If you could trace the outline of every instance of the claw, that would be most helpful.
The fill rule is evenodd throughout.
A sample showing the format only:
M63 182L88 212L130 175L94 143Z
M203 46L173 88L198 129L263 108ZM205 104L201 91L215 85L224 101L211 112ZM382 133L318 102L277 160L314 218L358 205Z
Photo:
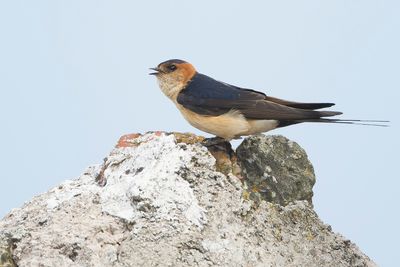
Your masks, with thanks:
M223 138L216 136L218 137L208 138L205 139L201 142L203 146L209 147L214 146L225 142L227 141Z

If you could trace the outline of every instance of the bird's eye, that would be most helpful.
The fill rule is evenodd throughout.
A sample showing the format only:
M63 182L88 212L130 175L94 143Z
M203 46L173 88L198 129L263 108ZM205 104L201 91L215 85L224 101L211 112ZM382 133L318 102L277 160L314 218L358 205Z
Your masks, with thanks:
M177 66L173 64L172 64L167 67L170 71L173 71L177 69Z

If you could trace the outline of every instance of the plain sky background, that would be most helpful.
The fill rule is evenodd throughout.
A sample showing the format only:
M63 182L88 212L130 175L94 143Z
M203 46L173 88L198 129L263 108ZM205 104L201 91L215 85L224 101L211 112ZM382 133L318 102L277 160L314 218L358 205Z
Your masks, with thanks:
M0 216L66 179L78 177L88 165L101 163L122 134L155 130L201 132L191 127L182 117L172 104L159 90L154 77L148 75L148 69L169 58L181 58L193 63L199 71L226 82L263 91L273 96L300 101L324 101L338 103L333 109L345 112L342 118L361 119L386 119L391 121L389 128L338 125L304 124L274 131L268 134L283 134L305 148L314 166L317 177L314 200L315 208L322 220L355 243L380 266L394 266L398 265L400 214L399 204L400 188L399 162L400 148L398 120L400 91L400 1L368 0L304 1L98 1L31 1L5 0L0 2L0 172Z

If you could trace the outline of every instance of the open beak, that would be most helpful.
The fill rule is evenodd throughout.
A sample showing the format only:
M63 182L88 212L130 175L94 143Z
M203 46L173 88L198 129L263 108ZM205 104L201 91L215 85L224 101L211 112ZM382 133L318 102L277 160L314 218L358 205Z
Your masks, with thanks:
M149 73L149 75L157 75L161 73L162 72L159 68L155 67L157 68L150 68L150 70L156 71L154 72Z

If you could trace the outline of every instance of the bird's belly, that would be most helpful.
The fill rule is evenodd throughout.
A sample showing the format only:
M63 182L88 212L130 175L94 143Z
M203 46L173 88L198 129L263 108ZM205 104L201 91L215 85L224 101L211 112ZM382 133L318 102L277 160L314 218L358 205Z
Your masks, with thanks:
M244 135L251 135L269 131L275 129L279 124L280 123L276 120L247 120L247 121L249 124L249 130L245 133L241 134Z
M178 108L181 112L185 119L193 126L205 132L210 133L223 138L230 140L239 135L243 132L247 131L249 126L245 118L239 112L235 111L231 111L226 113L219 116L205 116L191 111L178 104Z
M205 132L210 133L228 140L244 135L248 135L255 134L268 131L275 128L278 124L278 122L274 120L248 120L238 111L233 110L219 116L206 116L198 114L189 110L178 104L177 103L178 108L181 112L185 119L193 126Z

